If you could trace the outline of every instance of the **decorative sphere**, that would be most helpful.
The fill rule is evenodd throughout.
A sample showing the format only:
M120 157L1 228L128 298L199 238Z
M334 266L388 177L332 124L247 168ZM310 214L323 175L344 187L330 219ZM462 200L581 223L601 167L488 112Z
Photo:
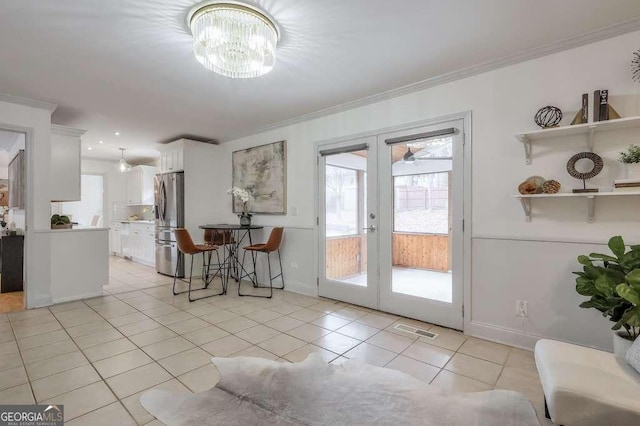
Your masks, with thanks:
M560 122L563 116L562 111L558 108L554 106L546 106L538 110L534 118L535 123L542 128L548 128L557 126Z

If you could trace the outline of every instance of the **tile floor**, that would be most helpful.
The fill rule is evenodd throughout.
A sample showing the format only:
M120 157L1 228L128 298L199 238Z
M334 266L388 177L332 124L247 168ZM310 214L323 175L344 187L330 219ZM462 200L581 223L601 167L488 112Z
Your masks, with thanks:
M158 275L150 268L114 258L111 263L111 280L102 297L16 313L0 315L0 403L48 403L65 404L65 415L69 425L156 425L161 424L143 409L138 401L140 394L151 387L197 393L217 383L217 371L210 361L211 356L252 356L297 363L313 352L318 352L327 362L339 363L349 358L361 358L372 364L402 371L440 388L469 392L493 389L513 389L531 398L542 424L548 424L543 415L543 395L531 352L468 337L460 333L339 302L309 297L284 291L275 292L274 299L238 298L235 285L230 286L229 295L189 303L184 295L172 296L168 278ZM393 328L397 322L413 324L440 334L436 340L421 339Z

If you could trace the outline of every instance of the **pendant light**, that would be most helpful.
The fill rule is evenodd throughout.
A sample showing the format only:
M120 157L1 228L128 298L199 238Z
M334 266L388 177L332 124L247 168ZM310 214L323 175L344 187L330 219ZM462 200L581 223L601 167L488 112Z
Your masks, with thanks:
M403 158L403 162L406 163L413 163L415 160L416 159L414 154L411 150L409 146L408 148L408 151L404 154Z
M127 148L119 148L121 152L121 158L118 164L118 168L121 173L126 173L130 171L132 167L130 164L128 164L124 158L124 153L126 149Z

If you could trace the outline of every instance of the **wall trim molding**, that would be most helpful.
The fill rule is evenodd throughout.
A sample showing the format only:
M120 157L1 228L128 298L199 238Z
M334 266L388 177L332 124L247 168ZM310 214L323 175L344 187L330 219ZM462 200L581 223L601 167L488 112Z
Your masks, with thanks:
M51 296L47 295L42 295L33 297L29 297L28 292L27 288L25 292L26 296L26 304L25 309L31 309L48 306L53 305Z
M86 300L86 299L98 297L103 295L102 291L97 291L99 292L92 292L77 296L65 297L52 299L53 304L58 304L63 303L80 300Z
M558 338L552 338L537 334L528 332L521 330L508 328L471 320L469 329L464 331L465 334L471 336L528 350L533 350L537 341L542 339L559 340ZM596 349L607 351L611 351L611 348L604 348L585 345L582 343L568 340L560 340L573 344L583 346L592 347Z
M608 240L571 239L567 238L539 237L512 236L496 235L484 235L480 234L478 235L473 235L471 239L478 240L514 241L521 242L544 243L571 244L596 245L602 245L606 246L608 244ZM632 245L637 244L635 241L625 241L625 245Z
M67 136L76 137L80 137L86 133L86 130L74 128L62 125L52 124L51 129L52 134Z
M298 281L292 280L286 280L285 286L285 290L291 292L314 297L318 297L317 285L310 284Z
M640 18L636 18L602 28L576 36L520 52L437 76L355 100L263 126L249 132L240 134L232 138L221 141L228 142L245 137L343 112L427 89L447 83L463 79L513 65L586 45L640 30Z
M27 98L19 97L3 93L0 93L0 101L3 102L21 105L33 108L41 109L46 110L52 113L56 110L57 104L50 103L31 99Z
M546 338L544 336L526 332L521 330L512 329L471 320L469 329L465 330L465 334L491 341L516 347L528 350L533 350L537 341Z

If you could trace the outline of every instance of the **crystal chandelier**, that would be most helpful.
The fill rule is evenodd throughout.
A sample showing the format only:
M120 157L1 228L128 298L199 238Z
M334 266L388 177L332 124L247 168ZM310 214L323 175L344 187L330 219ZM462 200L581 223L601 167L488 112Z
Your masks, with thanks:
M119 148L121 151L121 158L118 164L118 168L121 173L125 173L130 171L132 167L130 164L128 164L124 158L124 152L127 148Z
M206 68L224 76L235 78L251 78L258 77L267 73L273 68L276 58L276 47L279 37L279 31L277 25L265 12L246 4L233 1L210 1L198 5L192 9L188 16L188 23L194 39L193 50L198 61Z

